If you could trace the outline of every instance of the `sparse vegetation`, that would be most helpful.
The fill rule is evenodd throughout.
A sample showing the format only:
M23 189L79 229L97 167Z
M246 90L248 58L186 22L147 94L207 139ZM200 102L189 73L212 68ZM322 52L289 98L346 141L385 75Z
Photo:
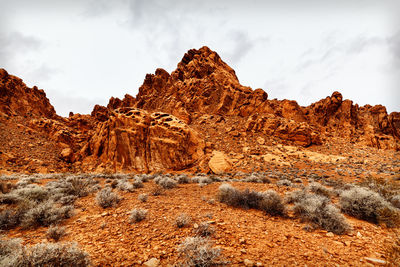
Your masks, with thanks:
M307 188L309 191L319 195L324 196L328 198L333 194L332 190L326 187L321 184L316 182L311 182L307 187Z
M105 188L103 189L97 193L96 198L97 203L103 208L106 208L111 207L116 205L120 200L117 194L113 192L112 191L110 188Z
M182 228L190 224L191 220L191 217L185 213L181 213L175 220L175 223L178 228Z
M392 206L392 205L376 192L370 190L366 188L354 186L349 189L343 191L340 195L340 203L342 211L354 217L374 223L382 223L389 227L393 227L399 224L400 217L399 210Z
M47 238L52 239L57 242L62 237L66 235L65 227L56 226L52 225L53 226L50 226L46 233Z
M187 175L183 174L181 176L180 174L177 178L176 177L178 184L186 184L190 183L190 179Z
M347 222L343 215L341 214L339 209L332 204L331 204L329 199L323 196L319 195L310 194L304 190L295 191L288 195L286 199L287 203L294 203L293 211L296 215L300 217L302 221L309 222L315 228L321 228L336 234L343 234L349 231L351 227Z
M251 191L247 189L243 191L240 191L228 184L222 184L219 188L218 198L220 202L225 203L231 206L247 209L251 208L265 211L267 214L276 215L285 215L285 208L281 198L275 191L271 190L265 192L261 192Z
M21 266L73 266L82 267L90 265L89 255L85 252L79 249L75 243L54 244L46 243L37 244L30 248L26 248L22 246L20 240L12 239L10 240L0 239L0 266L8 267Z
M130 216L129 218L131 223L135 222L139 222L145 219L147 215L148 211L144 209L136 208L130 212Z
M223 264L221 260L221 249L213 248L211 243L209 239L201 237L188 237L180 244L178 249L179 255L182 260L182 266L200 266L204 267L215 266Z
M121 180L117 180L117 182L115 186L117 188L122 191L132 192L134 191L134 187L132 183L131 183L126 179L119 179Z
M278 194L278 193L272 190L268 190L268 191L262 193L263 197L259 204L259 209L264 211L267 214L274 215L272 216L280 215L282 216L286 214L286 209L283 202L281 197Z
M155 182L163 188L166 189L171 189L177 186L177 182L171 178L167 177L160 176L155 179Z
M148 199L148 195L144 193L138 195L138 199L142 202L147 202Z
M57 205L50 201L48 201L33 207L26 212L23 216L20 223L23 228L32 228L40 226L48 226L52 224L58 224L61 220L69 218L73 215L74 206L67 206L57 207Z
M213 235L215 231L214 227L210 225L210 224L206 222L203 222L196 226L198 227L194 229L194 231L197 236L206 237Z
M281 186L292 186L292 182L290 180L286 179L283 179L278 181L277 180L276 185Z

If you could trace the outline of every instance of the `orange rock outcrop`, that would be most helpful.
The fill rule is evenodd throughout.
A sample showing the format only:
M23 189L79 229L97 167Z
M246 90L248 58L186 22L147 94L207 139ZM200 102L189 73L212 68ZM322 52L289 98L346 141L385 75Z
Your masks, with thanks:
M12 143L16 143L20 140L32 140L31 151L40 151L45 171L61 171L57 168L70 171L127 171L148 172L191 169L211 171L205 167L212 156L213 147L227 143L244 142L252 135L256 135L266 140L278 138L281 142L305 147L322 144L329 142L331 138L342 138L347 142L384 149L400 150L400 112L388 114L384 106L359 106L350 100L344 100L342 94L335 92L331 95L306 107L302 107L294 100L269 100L266 92L261 89L254 90L240 84L234 70L223 61L218 54L207 47L188 51L171 74L162 69L157 69L154 74L147 74L137 96L125 95L124 99L111 98L107 107L96 105L90 115L71 114L68 118L58 116L43 90L27 87L20 78L8 74L4 69L0 69L0 122L5 126L0 128L0 133L4 136L1 148L0 166L1 170L14 171L22 170L23 163L29 166L33 164L27 154L24 161L16 161ZM226 121L240 121L244 125L231 125L229 135L212 143L207 140L218 124ZM36 142L37 136L48 141L47 145L54 148L48 155L42 150L43 146ZM203 118L207 117L214 118L212 122ZM192 125L203 125L195 130ZM227 145L226 151L221 151L229 155L229 149Z

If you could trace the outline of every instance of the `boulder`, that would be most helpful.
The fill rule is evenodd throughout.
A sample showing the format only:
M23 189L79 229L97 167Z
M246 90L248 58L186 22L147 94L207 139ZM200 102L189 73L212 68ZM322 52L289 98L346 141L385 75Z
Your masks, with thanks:
M230 170L232 166L232 165L231 161L227 155L220 151L213 151L209 163L208 162L209 167L213 173L217 174L221 174L226 172Z
M192 166L203 157L205 145L204 141L199 137L197 133L186 124L175 117L169 114L158 112L150 114L148 111L132 108L120 108L110 112L109 119L99 124L94 134L89 141L89 145L81 151L81 157L88 168L99 166L114 171L131 171L148 172L166 170L181 170Z

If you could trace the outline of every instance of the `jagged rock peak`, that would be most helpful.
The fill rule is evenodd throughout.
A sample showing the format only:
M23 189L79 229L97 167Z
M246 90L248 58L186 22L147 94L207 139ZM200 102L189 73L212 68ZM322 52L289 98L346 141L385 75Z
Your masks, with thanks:
M4 69L0 68L0 111L8 116L10 115L15 116L15 115L26 116L36 116L50 118L58 118L57 117L54 107L50 103L44 91L44 90L39 89L35 86L32 88L27 87L23 80L15 76L11 75Z
M197 49L190 49L183 57L180 63L178 63L177 69L171 74L175 80L185 81L183 80L194 78L201 79L207 76L209 76L215 72L224 73L228 76L232 76L233 80L238 81L237 77L234 70L230 66L225 63L217 53L206 46L201 47L203 48Z

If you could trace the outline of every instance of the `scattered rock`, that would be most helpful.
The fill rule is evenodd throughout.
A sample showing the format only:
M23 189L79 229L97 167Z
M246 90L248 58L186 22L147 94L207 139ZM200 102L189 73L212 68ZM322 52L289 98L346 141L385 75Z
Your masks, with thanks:
M254 262L248 259L245 259L243 262L245 266L254 266Z
M232 164L228 156L222 152L220 151L213 151L212 156L208 164L213 173L217 174L221 174L226 172L229 171L232 165Z
M386 261L379 259L367 257L364 257L365 260L370 263L376 265L386 265Z

